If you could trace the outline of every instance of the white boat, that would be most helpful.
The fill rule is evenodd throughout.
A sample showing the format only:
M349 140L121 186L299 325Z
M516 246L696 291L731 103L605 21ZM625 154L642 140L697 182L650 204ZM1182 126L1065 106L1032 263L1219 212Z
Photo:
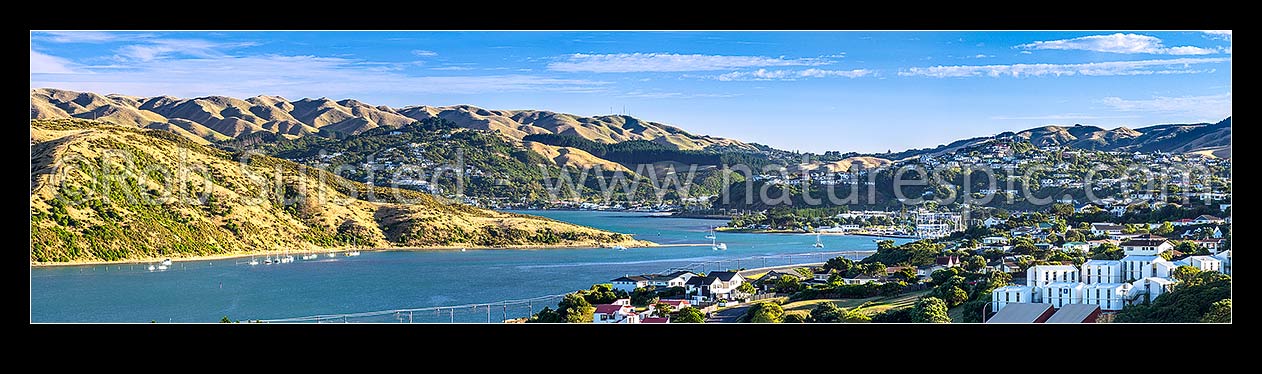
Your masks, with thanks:
M160 264L164 266L169 266L173 263L172 262L169 258L165 259L164 259Z
M166 265L160 265L156 268L159 270L167 270L168 268L168 266Z
M317 254L305 254L307 255L302 255L301 258L303 260L313 260L318 258L320 256Z
M295 259L293 256L289 255L286 256L280 259L280 262L283 263L290 263L294 261Z
M255 266L259 265L259 261L257 259L253 258L251 258L251 260L247 263L251 266Z
M714 250L725 250L728 248L727 247L726 243L719 243L716 245L714 245Z
M620 245L615 245L610 248L618 250L620 251L628 249L624 246Z
M465 252L466 250L466 248L461 248L460 250L461 252Z
M713 227L711 227L708 234L704 237L707 239L716 239L716 238Z
M345 255L349 257L352 256L359 256L360 254L360 252L356 250L357 251L351 251L346 253Z
M329 252L331 253L327 253L327 257L332 258L336 257L336 253Z
M156 267L152 264L148 266L148 270L151 271L155 271L156 269Z
M823 248L824 246L821 240L820 235L821 235L818 231L817 233L816 242L812 245L816 248Z

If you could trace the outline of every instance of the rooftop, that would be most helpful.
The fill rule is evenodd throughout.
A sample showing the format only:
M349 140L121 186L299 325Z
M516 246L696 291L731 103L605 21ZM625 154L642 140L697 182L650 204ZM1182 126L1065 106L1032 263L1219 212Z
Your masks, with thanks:
M1064 306L1049 318L1045 323L1082 323L1099 310L1098 305L1088 304L1069 304Z
M595 314L615 314L622 310L626 306L622 305L610 304L600 304L595 306Z
M1052 304L1044 303L1008 303L999 312L985 322L988 323L1034 323L1044 314L1053 309Z

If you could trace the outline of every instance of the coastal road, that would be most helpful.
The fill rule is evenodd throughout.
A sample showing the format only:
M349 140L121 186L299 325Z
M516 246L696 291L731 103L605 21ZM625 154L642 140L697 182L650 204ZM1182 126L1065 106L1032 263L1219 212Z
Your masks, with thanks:
M736 323L738 318L745 314L752 304L746 304L740 306L719 310L712 313L711 317L707 318L705 322L708 323Z

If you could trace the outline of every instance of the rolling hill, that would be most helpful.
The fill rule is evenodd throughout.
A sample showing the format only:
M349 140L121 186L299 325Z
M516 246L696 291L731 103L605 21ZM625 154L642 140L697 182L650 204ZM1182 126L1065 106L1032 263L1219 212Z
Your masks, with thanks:
M219 95L184 99L167 96L141 97L42 88L31 90L31 119L75 118L107 121L130 126L164 128L178 127L209 141L218 141L225 137L233 138L260 132L276 133L289 138L307 136L339 137L356 134L379 127L395 128L427 118L442 118L465 128L495 131L517 141L530 134L553 134L573 136L602 143L613 143L635 140L647 140L679 150L700 150L710 147L734 148L755 151L754 146L735 140L691 134L677 127L623 115L612 115L588 117L540 110L490 110L468 105L442 106L410 106L402 108L374 106L352 99L336 101L326 98L306 98L295 101L276 96L257 96L243 100Z
M265 155L228 152L170 132L78 119L35 120L31 124L31 263L139 260L158 258L343 247L353 244L391 247L546 246L613 244L646 245L627 236L537 217L491 211L440 201L429 195L413 191L373 187ZM132 111L118 110L112 120L148 118L144 108ZM94 106L104 107L141 99L105 98L110 102ZM226 101L225 108L240 104Z

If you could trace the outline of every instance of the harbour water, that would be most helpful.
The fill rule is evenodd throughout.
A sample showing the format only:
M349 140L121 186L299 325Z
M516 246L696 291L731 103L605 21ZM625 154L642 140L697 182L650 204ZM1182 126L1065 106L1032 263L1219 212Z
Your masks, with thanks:
M577 211L532 211L524 212L627 234L668 246L619 250L600 248L577 249L430 251L365 251L358 257L335 256L283 264L249 266L247 258L207 261L176 262L166 271L149 271L144 265L96 265L31 268L31 322L216 322L225 316L236 321L487 303L567 293L628 274L654 273L676 268L709 271L819 261L827 257L802 255L792 259L781 255L826 251L871 250L877 246L872 237L823 235L824 249L814 248L815 236L802 234L755 234L717 233L717 241L727 243L727 251L712 250L706 237L709 227L724 223L717 220L654 217L644 213ZM434 310L420 313L382 315L348 322L484 322L524 316L547 305L555 307L555 300L543 302ZM670 246L674 244L705 244L700 246Z

